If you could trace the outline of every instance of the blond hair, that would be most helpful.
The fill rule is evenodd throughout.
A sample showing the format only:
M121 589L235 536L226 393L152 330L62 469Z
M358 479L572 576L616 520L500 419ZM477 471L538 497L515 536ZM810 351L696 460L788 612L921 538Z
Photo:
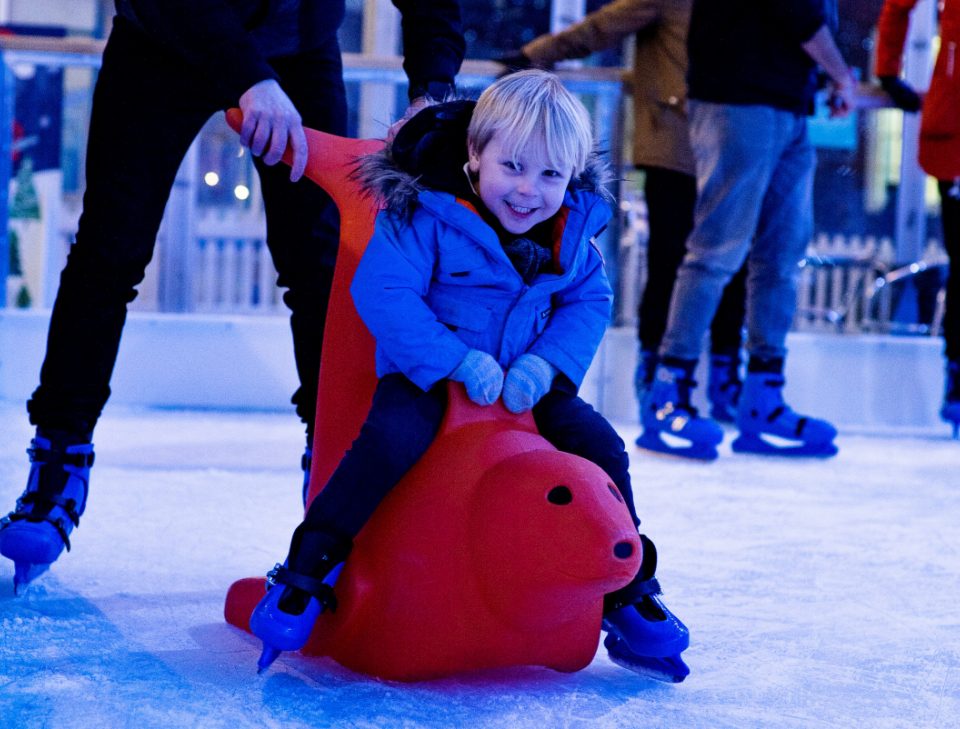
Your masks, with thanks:
M593 147L593 136L589 115L583 104L564 87L556 75L543 70L531 69L510 74L497 80L480 95L467 132L468 146L480 154L496 133L501 132L506 151L514 157L529 143L543 142L548 162L559 169L572 165L574 178L583 171Z

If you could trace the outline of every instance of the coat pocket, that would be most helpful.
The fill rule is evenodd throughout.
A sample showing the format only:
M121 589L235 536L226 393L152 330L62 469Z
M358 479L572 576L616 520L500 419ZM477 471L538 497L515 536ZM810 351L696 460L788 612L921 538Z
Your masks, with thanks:
M485 253L476 244L468 244L451 248L441 249L437 264L437 277L443 280L464 283L469 282L471 276L475 276L478 271L489 267Z
M490 324L492 312L478 303L460 298L456 300L441 298L435 298L427 302L439 321L453 331L463 329L475 332L485 332Z

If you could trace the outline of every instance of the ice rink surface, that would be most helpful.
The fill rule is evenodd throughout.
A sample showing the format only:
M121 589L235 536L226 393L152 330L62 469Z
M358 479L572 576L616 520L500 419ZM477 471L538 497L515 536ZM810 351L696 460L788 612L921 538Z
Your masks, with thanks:
M666 685L642 678L609 663L602 648L591 665L575 675L530 667L411 685L386 683L349 672L330 661L284 654L263 677L255 673L259 642L223 622L224 591L235 578L261 574L282 558L299 515L301 431L293 415L108 409L98 429L90 500L69 552L21 598L12 594L12 563L0 559L0 715L4 728L339 727L617 727L960 727L960 444L943 428L926 432L840 435L840 456L826 461L733 455L726 442L714 464L693 463L631 451L634 485L644 530L658 544L665 601L691 629L692 646L684 655L693 672L683 685ZM30 429L20 403L0 403L0 511L9 511L25 482ZM631 444L637 428L623 424L619 431Z

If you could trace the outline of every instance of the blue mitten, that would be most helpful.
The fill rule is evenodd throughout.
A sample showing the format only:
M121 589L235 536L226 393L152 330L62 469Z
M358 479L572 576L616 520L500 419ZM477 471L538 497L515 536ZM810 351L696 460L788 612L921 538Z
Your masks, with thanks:
M548 392L557 373L556 368L539 356L527 353L522 355L515 360L508 370L503 387L502 397L505 407L513 413L520 413L530 409Z
M470 349L456 369L450 374L449 379L464 383L469 399L478 405L485 406L494 403L500 395L503 386L504 378L503 371L498 362L488 353L474 349Z

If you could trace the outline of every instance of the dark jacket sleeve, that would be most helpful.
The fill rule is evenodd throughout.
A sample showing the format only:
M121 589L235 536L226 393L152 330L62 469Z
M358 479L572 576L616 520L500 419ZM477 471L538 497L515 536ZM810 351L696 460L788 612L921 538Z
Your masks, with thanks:
M827 23L826 7L823 0L777 0L767 5L768 12L773 13L780 21L785 32L795 37L798 43L804 43L810 40L819 29Z
M403 66L409 80L409 96L411 100L428 94L440 101L448 93L453 91L454 80L465 54L465 43L462 30L459 4L454 0L391 0L401 13L402 49L404 60Z
M227 99L235 103L246 90L260 81L278 78L257 48L236 10L225 0L122 0L117 4L121 15L128 17L148 36L185 60L211 79L225 94ZM124 5L132 12L124 12Z

